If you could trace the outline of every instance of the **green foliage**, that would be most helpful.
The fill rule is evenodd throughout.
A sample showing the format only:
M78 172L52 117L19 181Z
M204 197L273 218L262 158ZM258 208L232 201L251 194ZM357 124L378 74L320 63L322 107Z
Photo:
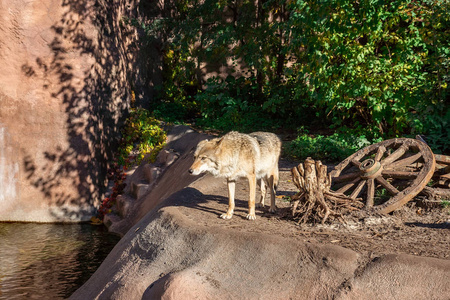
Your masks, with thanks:
M419 103L438 109L448 96L446 85L448 70L449 24L448 1L384 1L380 0L355 2L351 1L332 1L299 1L290 5L292 12L289 22L290 34L295 37L290 46L300 61L304 61L299 72L299 83L304 83L309 99L327 110L336 126L352 123L375 125L389 136L394 136L407 132L410 124L416 117Z
M132 109L130 115L126 121L125 126L122 132L123 137L119 149L118 160L118 164L128 167L132 164L139 164L148 153L152 153L150 160L154 160L158 151L162 148L166 140L166 134L160 126L160 122L150 115L149 111L142 109ZM136 154L131 154L135 149Z
M201 108L201 117L197 121L197 125L214 128L225 131L231 130L252 131L280 127L280 118L274 117L277 112L261 109L261 104L257 105L257 100L260 95L255 77L240 77L236 79L232 76L229 76L224 80L215 77L208 80L206 90L195 97ZM284 117L289 118L288 113ZM276 103L272 105L275 107Z
M170 48L166 51L163 60L163 85L157 88L159 95L157 99L152 103L151 107L156 117L169 122L175 122L193 117L196 113L197 105L194 98L195 95L200 88L195 75L195 67L192 61L188 56L188 53L181 51L178 47L173 47L174 49Z
M423 133L425 136L428 144L434 153L439 154L450 154L450 109L447 109L447 113L443 117L436 115L420 120L418 119L414 120L413 129L418 133Z
M429 125L427 125L427 133L426 131L428 143L430 147L434 153L446 153L450 154L450 110L448 110L446 115L443 117L436 116L428 120Z
M197 118L198 124L223 130L238 129L246 131L266 128L312 126L320 124L338 129L342 127L365 128L372 135L379 135L388 138L410 134L426 134L434 150L448 151L448 114L450 50L450 2L446 0L364 0L360 1L342 0L279 0L257 1L206 0L202 1L174 1L165 8L170 14L141 26L148 34L150 40L163 40L163 80L158 99L153 99L152 108L158 116L165 116L172 120ZM205 73L210 79L205 82Z
M321 160L329 162L338 162L343 160L357 151L373 143L381 141L381 139L373 137L369 138L366 135L353 133L350 131L346 132L340 133L335 133L329 136L318 135L316 136L311 136L304 132L299 134L299 136L294 140L285 145L285 154L291 157L299 160L303 160L310 157L316 160Z

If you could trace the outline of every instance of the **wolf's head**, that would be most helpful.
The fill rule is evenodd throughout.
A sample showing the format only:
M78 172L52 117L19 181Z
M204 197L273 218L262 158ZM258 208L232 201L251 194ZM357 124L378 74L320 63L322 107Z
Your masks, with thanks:
M189 173L193 175L198 175L205 172L209 172L215 175L218 171L218 163L216 154L220 143L222 139L217 138L212 140L204 140L199 143L194 154L194 161L189 169Z

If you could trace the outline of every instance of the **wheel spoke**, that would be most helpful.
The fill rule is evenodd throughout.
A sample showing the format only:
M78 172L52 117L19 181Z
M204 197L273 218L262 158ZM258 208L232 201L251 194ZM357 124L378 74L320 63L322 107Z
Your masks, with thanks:
M382 145L377 149L377 153L374 159L376 161L374 162L379 162L386 151L386 148Z
M395 195L399 193L399 191L382 177L383 176L380 176L376 178L377 182L379 182L390 194Z
M367 194L366 207L373 207L374 203L374 196L375 188L374 179L368 179L367 182Z
M418 140L403 138L395 138L365 147L347 158L335 167L331 174L333 182L332 187L340 192L344 192L352 198L361 197L365 199L367 209L383 213L391 212L412 199L429 181L435 171L436 161L440 161L440 157L436 157L427 145ZM444 167L449 165L450 159L445 159ZM380 188L382 193L378 197ZM373 165L374 169L369 168Z
M386 168L391 169L396 169L410 165L415 162L421 157L422 157L422 152L421 154L420 152L416 154L411 156L397 161L393 163L388 166L386 166Z
M350 180L354 180L355 178L360 176L359 172L353 172L355 173L350 173L337 177L332 177L333 183L337 183L344 182Z
M408 150L408 146L404 144L401 145L401 146L385 159L381 161L381 165L384 166L389 167L390 164L395 161L399 158Z
M355 185L360 179L359 177L357 178L356 178L349 183L345 185L336 191L338 193L344 193Z
M366 182L366 180L361 180L358 185L355 189L350 196L350 198L355 199L358 197Z
M359 167L361 163L359 160L355 159L354 159L350 161L352 162L351 163L355 166L359 168Z
M400 179L412 180L418 177L419 172L415 172L399 171L387 170L383 170L382 173L385 177Z

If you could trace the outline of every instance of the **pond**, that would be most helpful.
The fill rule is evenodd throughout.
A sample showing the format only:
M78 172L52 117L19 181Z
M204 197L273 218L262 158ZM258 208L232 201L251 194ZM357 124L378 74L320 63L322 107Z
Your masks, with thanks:
M92 275L119 240L119 236L109 233L104 226L95 226L88 224L45 224L23 223L0 223L0 299L63 299L68 297Z

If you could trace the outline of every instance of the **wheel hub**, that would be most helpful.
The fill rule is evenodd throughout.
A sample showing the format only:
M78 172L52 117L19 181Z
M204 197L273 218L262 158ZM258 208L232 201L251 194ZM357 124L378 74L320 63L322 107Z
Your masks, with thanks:
M383 168L382 167L380 163L381 162L376 162L372 159L366 159L360 164L359 168L361 172L361 177L365 179L372 179L378 177L381 173Z

